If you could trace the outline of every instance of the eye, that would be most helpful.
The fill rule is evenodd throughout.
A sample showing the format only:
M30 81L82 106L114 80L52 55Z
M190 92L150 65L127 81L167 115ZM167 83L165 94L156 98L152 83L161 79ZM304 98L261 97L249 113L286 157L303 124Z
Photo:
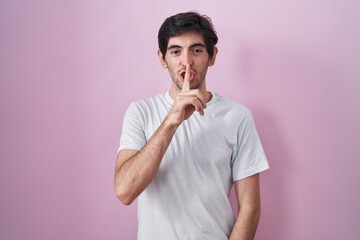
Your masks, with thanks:
M202 53L203 51L203 49L201 48L195 48L195 50L194 48L192 52L196 55L198 55Z
M180 54L180 50L176 49L174 49L170 51L170 54L176 56Z

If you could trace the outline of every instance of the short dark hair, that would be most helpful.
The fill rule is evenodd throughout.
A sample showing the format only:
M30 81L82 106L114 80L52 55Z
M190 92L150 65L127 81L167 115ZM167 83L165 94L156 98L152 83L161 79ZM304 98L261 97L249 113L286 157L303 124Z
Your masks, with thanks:
M218 38L215 31L211 20L208 16L200 14L196 12L184 12L169 17L164 21L159 30L158 35L158 42L159 48L165 59L166 52L168 43L170 38L176 36L180 35L183 33L191 31L199 33L203 36L206 48L210 58L212 58L214 54L214 46L218 43Z

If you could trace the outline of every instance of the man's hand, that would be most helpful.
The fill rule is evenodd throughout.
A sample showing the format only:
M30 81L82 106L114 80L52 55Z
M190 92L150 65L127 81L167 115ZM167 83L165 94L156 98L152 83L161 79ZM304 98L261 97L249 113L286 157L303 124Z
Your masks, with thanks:
M175 97L174 103L172 107L169 112L167 119L168 122L173 125L178 126L185 120L189 118L195 111L199 112L202 115L204 115L204 108L206 108L206 100L204 95L199 89L195 89L191 90L190 87L190 78L191 74L190 69L190 65L187 63L184 80L181 92Z

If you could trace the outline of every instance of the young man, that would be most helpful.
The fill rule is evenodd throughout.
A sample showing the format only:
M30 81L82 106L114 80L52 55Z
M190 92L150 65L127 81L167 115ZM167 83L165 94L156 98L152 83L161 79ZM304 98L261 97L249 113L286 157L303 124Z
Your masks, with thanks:
M159 46L158 55L162 66L168 69L172 83L169 91L148 99L132 103L126 112L115 171L115 190L118 197L124 204L131 204L138 196L138 240L209 239L219 240L228 239L253 239L259 219L260 207L259 173L269 167L255 128L251 112L245 107L207 90L205 79L208 67L214 65L218 50L215 46L218 40L210 19L195 12L185 12L167 18L160 28L158 35ZM230 188L234 184L239 205L239 212L235 220L228 198Z

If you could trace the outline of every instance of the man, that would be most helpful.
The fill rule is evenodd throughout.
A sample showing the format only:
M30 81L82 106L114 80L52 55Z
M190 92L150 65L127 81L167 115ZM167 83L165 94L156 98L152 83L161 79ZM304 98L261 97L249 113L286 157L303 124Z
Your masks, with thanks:
M125 204L130 204L138 197L138 240L211 239L217 240L228 239L253 239L259 219L260 206L259 173L269 167L255 128L251 113L246 107L226 99L219 95L207 90L205 77L209 66L213 66L218 52L216 45L218 39L214 30L210 19L195 12L188 12L175 15L166 19L160 28L158 35L159 48L158 53L161 65L168 70L172 80L171 87L169 91L149 99L132 103L126 112L115 171L115 190L119 199ZM228 198L231 185L234 184L239 205L239 212L235 221Z

